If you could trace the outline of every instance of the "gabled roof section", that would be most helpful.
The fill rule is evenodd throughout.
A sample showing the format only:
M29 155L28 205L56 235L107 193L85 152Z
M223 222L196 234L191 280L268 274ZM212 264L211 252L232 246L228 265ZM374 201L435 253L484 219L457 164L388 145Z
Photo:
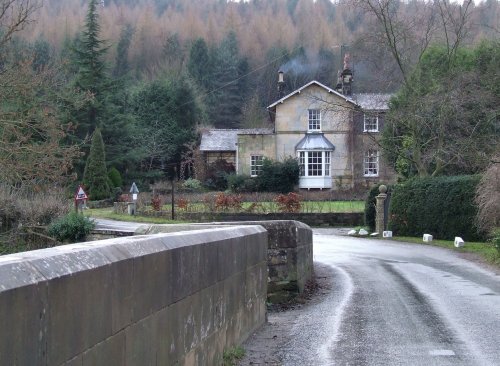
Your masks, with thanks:
M372 110L385 111L389 109L389 99L395 94L371 93L362 93L354 95L354 98L360 107L364 110Z
M312 81L299 88L287 95L283 97L274 103L267 107L267 109L271 109L275 107L279 104L284 102L287 99L297 94L299 94L305 89L314 84L324 89L329 93L334 94L348 102L349 102L355 105L358 105L354 100L334 90L315 80L312 80Z
M256 128L254 129L212 129L203 132L200 145L200 151L236 151L236 146L238 138L237 135L261 135L272 134L274 130L266 128Z

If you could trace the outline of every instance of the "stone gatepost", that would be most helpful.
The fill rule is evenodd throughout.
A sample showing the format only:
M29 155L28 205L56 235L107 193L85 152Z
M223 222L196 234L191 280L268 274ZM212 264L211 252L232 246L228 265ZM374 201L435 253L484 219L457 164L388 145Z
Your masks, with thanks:
M387 193L387 187L384 185L380 185L379 190L379 194L376 198L376 232L380 235L378 236L382 236L384 229L385 216L385 212L384 207L387 196L386 191Z

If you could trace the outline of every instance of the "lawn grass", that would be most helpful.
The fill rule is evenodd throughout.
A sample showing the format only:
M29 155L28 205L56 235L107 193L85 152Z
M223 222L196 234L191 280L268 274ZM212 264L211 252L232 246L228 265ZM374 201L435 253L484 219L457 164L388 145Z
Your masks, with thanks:
M172 220L167 218L161 217L153 217L137 215L132 216L127 214L119 214L113 213L113 208L102 208L98 209L91 209L85 210L84 215L89 217L107 219L120 221L133 222L145 223L160 224L173 224L186 223L186 221L176 220Z
M437 246L446 248L451 249L455 251L466 253L472 253L478 255L488 263L500 267L500 254L496 248L490 243L480 242L465 242L464 246L460 248L455 248L453 241L445 240L434 240L430 243L423 242L422 238L412 237L401 237L397 236L392 238L392 240L403 242Z
M305 213L358 213L364 211L365 203L364 201L302 201L300 212ZM242 205L241 212L247 212L251 211L257 213L261 213L280 212L277 203L268 201L262 202L243 202ZM206 204L199 202L189 203L187 211L190 212L208 212L209 210ZM162 210L170 212L171 208L171 204L163 205ZM257 204L252 210L251 206Z

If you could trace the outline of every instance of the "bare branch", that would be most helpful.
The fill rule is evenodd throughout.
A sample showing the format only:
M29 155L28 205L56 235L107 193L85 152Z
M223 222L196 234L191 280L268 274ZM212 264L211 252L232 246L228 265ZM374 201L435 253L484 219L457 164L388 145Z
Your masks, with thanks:
M13 34L24 29L29 24L33 21L31 16L43 5L43 0L0 0L0 49L12 38Z

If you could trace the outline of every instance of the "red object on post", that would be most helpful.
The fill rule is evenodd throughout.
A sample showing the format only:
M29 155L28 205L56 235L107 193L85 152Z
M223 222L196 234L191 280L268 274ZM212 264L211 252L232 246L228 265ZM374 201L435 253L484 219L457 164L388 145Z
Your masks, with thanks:
M82 185L79 185L74 198L75 202L75 209L77 213L78 211L78 209L79 203L84 202L89 198L83 189Z

